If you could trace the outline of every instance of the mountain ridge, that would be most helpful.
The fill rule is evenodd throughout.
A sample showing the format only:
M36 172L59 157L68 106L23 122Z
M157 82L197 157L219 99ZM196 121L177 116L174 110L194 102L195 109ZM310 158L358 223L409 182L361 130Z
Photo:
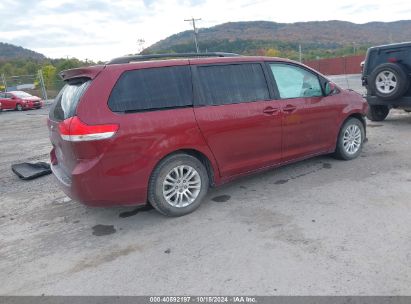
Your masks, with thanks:
M224 41L233 42L237 40L244 41L277 41L286 43L316 44L322 46L341 47L347 45L377 45L410 40L411 34L411 20L402 20L390 22L370 22L362 24L358 24L346 21L336 20L331 20L327 21L316 21L289 23L279 23L268 21L249 21L231 22L225 23L208 28L199 28L199 46L206 44L213 41ZM193 33L190 29L170 36L155 43L144 50L143 52L160 52L166 50L173 50L176 46L188 44L192 44L193 38Z
M7 43L0 42L0 60L21 59L28 59L43 60L47 58L42 54L36 52L22 47Z

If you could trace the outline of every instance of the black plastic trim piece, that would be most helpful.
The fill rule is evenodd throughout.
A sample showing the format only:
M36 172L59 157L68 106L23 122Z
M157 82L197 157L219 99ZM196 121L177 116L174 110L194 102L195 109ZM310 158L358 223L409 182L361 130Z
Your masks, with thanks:
M398 108L405 107L411 107L411 97L409 96L404 96L394 100L387 101L383 100L376 96L368 95L367 94L366 99L369 105L383 105L391 107L400 107Z
M117 64L122 64L129 63L135 61L145 61L153 59L184 58L189 58L212 57L231 57L242 56L234 53L216 52L211 52L209 53L174 53L162 54L140 55L134 55L126 56L115 58L109 61L106 65Z

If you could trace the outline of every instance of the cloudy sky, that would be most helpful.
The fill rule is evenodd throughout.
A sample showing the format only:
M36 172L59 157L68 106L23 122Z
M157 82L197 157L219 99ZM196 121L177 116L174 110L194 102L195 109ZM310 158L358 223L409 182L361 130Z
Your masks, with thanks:
M231 21L242 21L263 20L288 23L303 21L326 20L341 20L362 23L373 21L391 21L411 19L411 2L407 0L376 1L372 0L338 0L332 1L310 0L287 0L283 1L263 0L97 0L0 0L0 42L10 43L34 50L52 58L71 57L104 61L114 57L139 51L138 39L144 39L146 47L175 33L190 29L191 24L183 20L193 17L203 19L198 22L198 27L207 27Z

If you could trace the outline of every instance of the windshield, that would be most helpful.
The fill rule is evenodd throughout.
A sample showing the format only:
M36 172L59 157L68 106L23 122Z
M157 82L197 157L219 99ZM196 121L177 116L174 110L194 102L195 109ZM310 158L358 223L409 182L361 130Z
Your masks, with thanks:
M21 91L14 91L16 92L12 92L12 94L20 98L24 98L33 97L33 96L25 92Z

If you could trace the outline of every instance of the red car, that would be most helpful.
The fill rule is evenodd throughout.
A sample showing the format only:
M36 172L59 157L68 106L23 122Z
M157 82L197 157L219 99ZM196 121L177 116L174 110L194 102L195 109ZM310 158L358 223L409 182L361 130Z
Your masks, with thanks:
M287 164L318 155L332 153L340 159L352 160L360 155L366 134L364 117L367 109L367 102L357 93L339 88L322 75L299 63L280 58L235 56L222 53L194 54L194 56L179 54L119 57L105 65L68 70L61 73L66 84L57 97L50 111L48 123L52 145L51 157L52 169L66 194L76 200L92 206L136 205L150 203L161 213L172 216L184 215L197 209L210 186L217 186L242 176ZM151 60L163 56L166 60ZM187 58L169 59L182 56Z
M38 109L43 106L43 102L40 97L33 96L25 92L21 91L11 91L9 92L0 92L0 96L1 110L6 110L11 109L20 111L30 109Z

